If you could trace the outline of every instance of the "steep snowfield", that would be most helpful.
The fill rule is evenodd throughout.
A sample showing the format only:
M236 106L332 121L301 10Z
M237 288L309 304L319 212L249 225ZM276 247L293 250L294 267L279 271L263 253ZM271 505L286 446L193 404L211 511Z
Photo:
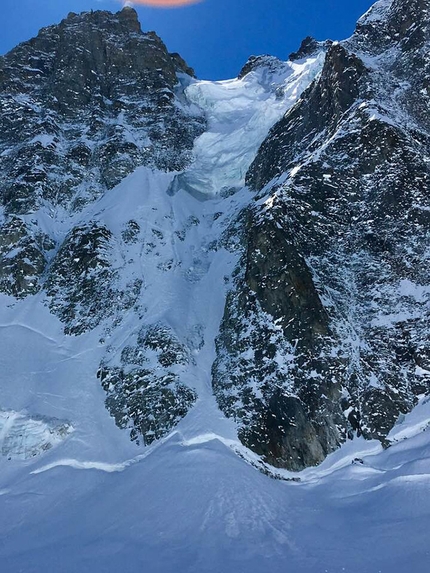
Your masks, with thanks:
M189 97L207 110L210 129L195 142L195 162L185 174L167 174L140 168L83 212L71 216L59 208L56 212L41 211L36 215L40 228L61 242L72 225L95 220L107 226L117 238L131 218L140 226L139 241L118 250L116 263L124 285L132 278L142 278L144 286L140 314L130 310L113 329L109 321L77 337L63 335L63 325L47 310L43 293L18 301L2 295L0 309L1 354L0 403L0 570L4 573L31 572L98 573L147 571L151 573L261 573L268 569L301 573L378 573L424 573L430 558L428 543L430 464L430 432L423 432L429 421L429 403L422 403L392 434L394 445L384 453L378 443L357 440L329 457L319 468L306 470L299 475L277 472L284 480L273 479L254 469L262 463L238 442L234 424L220 413L212 393L210 369L215 356L214 341L222 315L226 291L239 254L221 236L252 196L243 185L244 174L267 130L293 103L321 68L322 56L286 68L281 77L267 77L258 68L243 79L224 82L196 82L189 87ZM159 322L167 324L192 351L194 359L187 372L187 384L198 393L197 404L169 436L145 448L131 442L128 433L117 428L104 406L105 394L95 374L102 358L114 364L140 324ZM234 162L233 172L225 167Z

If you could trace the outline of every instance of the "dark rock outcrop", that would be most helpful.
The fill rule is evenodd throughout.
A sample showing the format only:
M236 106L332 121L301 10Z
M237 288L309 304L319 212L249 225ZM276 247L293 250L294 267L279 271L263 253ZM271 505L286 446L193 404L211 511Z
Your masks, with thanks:
M330 330L329 317L314 283L311 271L296 245L286 226L281 227L276 220L263 217L256 211L250 213L245 224L246 250L240 263L235 289L229 293L217 345L217 358L213 367L213 386L219 405L226 414L240 420L239 436L246 445L261 455L272 465L297 469L323 461L328 453L343 441L349 428L341 407L341 384L342 360L331 352L331 347L339 340Z
M189 350L178 340L170 328L162 324L158 324L143 328L137 333L135 344L124 347L121 352L119 366L105 361L101 364L98 375L107 394L106 406L120 428L129 428L131 439L148 445L167 434L187 413L198 397L195 392L181 381L190 360Z
M324 42L319 42L312 37L308 35L302 42L299 48L296 52L292 52L289 56L289 61L296 61L314 55L322 49L328 49L332 43L332 41L328 40Z
M279 72L282 67L286 64L280 60L276 57L268 55L261 55L259 56L250 56L248 60L242 68L238 75L238 79L243 79L245 76L253 71L263 68L266 74L274 73Z
M180 170L187 164L195 137L204 130L204 120L198 112L177 103L185 100L183 88L186 83L185 75L193 73L178 54L170 55L160 38L154 32L142 33L135 9L125 8L116 14L104 11L89 12L78 15L72 13L58 25L42 29L37 37L20 45L0 59L0 198L7 212L18 214L34 211L45 201L76 209L114 186L139 165L151 165L163 170Z
M58 316L65 325L65 333L77 335L95 327L108 317L117 315L119 321L121 314L136 304L143 281L137 279L126 286L122 291L117 284L122 261L118 261L118 254L115 249L112 233L104 226L94 223L76 227L69 233L53 261L45 285L50 301L49 305L52 312Z
M35 226L31 227L18 217L11 217L0 229L0 291L18 298L37 293L40 289L47 264L47 253L55 248L55 243Z

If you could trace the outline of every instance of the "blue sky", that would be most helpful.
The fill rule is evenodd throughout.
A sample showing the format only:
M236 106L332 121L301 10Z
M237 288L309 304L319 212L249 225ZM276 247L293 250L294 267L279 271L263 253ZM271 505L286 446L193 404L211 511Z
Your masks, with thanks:
M154 30L162 37L170 51L178 51L195 70L200 79L223 79L236 76L249 55L269 53L285 59L291 51L296 50L304 36L311 35L319 39L343 39L351 34L359 16L371 6L373 0L282 0L203 0L200 4L174 9L163 9L136 7L144 30ZM5 53L18 43L36 35L39 28L58 22L70 11L78 12L91 9L106 9L116 11L121 8L121 0L1 0L3 18L0 37L0 54Z

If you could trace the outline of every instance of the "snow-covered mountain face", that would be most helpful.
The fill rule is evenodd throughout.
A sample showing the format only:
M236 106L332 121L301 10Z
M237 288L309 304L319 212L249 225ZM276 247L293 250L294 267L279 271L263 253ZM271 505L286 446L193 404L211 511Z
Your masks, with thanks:
M136 443L147 445L169 432L198 402L200 409L217 411L211 386L211 367L215 358L214 342L240 249L237 218L253 197L244 187L246 172L268 132L320 72L325 57L322 49L297 62L285 62L269 57L251 59L238 79L221 82L199 82L178 54L170 54L155 33L141 33L135 10L127 8L117 14L98 12L71 14L59 25L42 30L37 38L21 45L1 59L1 163L3 218L1 230L0 289L6 296L4 326L17 325L29 332L47 335L47 311L59 321L52 348L37 351L48 365L64 345L73 347L73 356L85 353L83 387L95 382L106 397L96 394L116 422ZM38 383L46 374L44 367L31 375L35 386L26 387L13 362L9 372L22 391L10 401L5 393L2 408L14 419L21 410L25 420L44 419L48 433L51 426L77 429L83 416L49 400L48 407ZM67 379L77 392L81 382L75 380L73 360L58 376L62 384ZM17 424L5 424L4 451L8 457L10 435L22 430ZM50 447L42 431L38 450ZM31 342L26 351L32 361ZM198 431L210 431L207 424Z
M142 34L135 10L126 9L116 15L105 12L88 13L81 15L71 14L59 25L43 29L36 38L17 47L0 60L0 180L2 209L6 218L2 233L2 253L8 262L1 272L1 291L19 297L38 292L55 248L55 241L32 214L44 212L53 220L55 211L77 212L115 186L138 166L145 165L168 171L181 169L190 161L194 138L204 130L205 122L202 111L188 104L183 105L185 87L193 73L177 54L169 54L161 40L154 33Z
M64 573L124 572L251 573L289 570L299 573L373 573L383 571L423 573L428 567L430 391L429 290L429 4L421 0L381 0L360 20L353 36L342 43L307 39L286 63L269 56L251 57L236 79L217 82L199 81L178 54L170 54L155 33L142 33L134 10L72 14L0 59L0 559L2 573L57 571ZM369 538L378 549L369 552Z
M199 81L178 54L170 54L155 33L142 33L135 11L76 13L0 58L0 172L2 207L0 237L0 282L5 365L0 420L2 451L6 457L28 458L54 447L68 449L76 460L82 443L95 453L108 433L120 452L126 438L144 447L178 429L189 439L208 434L246 446L244 457L294 471L317 464L350 437L375 438L383 442L400 415L409 412L429 390L430 344L428 337L429 259L428 2L382 1L359 21L355 34L345 42L317 42L308 37L287 63L268 56L250 58L237 79L219 82ZM17 348L26 358L17 364Z

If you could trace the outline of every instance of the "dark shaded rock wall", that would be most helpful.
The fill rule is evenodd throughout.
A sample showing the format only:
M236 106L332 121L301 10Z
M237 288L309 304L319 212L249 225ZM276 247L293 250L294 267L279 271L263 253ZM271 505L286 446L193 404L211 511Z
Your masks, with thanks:
M28 225L21 219L17 217L12 217L0 227L0 291L18 298L37 293L41 287L41 280L47 264L46 254L55 248L55 243L46 235L39 230L36 225Z
M118 315L118 321L122 313L131 308L137 301L142 285L142 280L137 279L120 290L117 284L122 261L118 259L118 247L111 232L105 227L96 223L75 227L67 236L50 267L45 286L50 302L50 309L65 325L65 333L77 335L95 327L108 317Z
M430 141L427 85L429 60L428 1L381 3L359 22L354 36L342 44L335 43L328 49L324 70L298 102L269 133L247 175L247 184L258 193L245 233L242 261L225 309L213 372L215 392L222 411L238 420L242 441L271 463L294 470L317 463L349 436L357 435L384 440L400 414L410 411L419 395L430 392L430 372L426 369L429 341L430 173Z

